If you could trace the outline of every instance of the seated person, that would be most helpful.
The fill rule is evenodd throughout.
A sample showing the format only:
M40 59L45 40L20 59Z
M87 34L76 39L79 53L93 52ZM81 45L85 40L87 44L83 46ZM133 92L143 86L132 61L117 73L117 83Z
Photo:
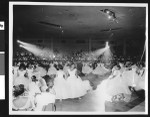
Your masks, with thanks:
M27 90L25 89L23 84L19 84L21 85L17 85L12 88L14 88L13 91L13 95L14 97L12 101L12 106L13 110L20 111L28 111L33 109L34 105L34 103L32 103L32 101L28 95L29 94L25 91Z
M41 93L39 86L38 87L39 82L35 75L34 74L31 78L32 81L29 83L29 91L28 92L31 99L34 104L35 96L40 93Z
M38 85L39 83L38 78L37 80L35 75L34 74L31 78L32 81L29 83L29 93L33 95L34 97L36 93L41 93L40 89Z
M46 85L47 85L47 89L46 90L42 90L44 91L40 93L42 94L38 94L35 98L35 102L36 106L34 110L37 111L52 111L56 109L54 109L55 105L55 100L56 96L55 92L53 88L54 82L53 78L52 78L48 75L46 75L42 78L45 79ZM49 108L50 107L52 108Z

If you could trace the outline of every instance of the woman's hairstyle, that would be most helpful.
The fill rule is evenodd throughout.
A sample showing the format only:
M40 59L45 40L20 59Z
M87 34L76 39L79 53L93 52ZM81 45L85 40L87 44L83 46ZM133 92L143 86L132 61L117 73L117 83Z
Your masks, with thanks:
M13 64L13 66L16 66L18 64L17 61L14 61Z
M25 89L23 84L21 84L13 86L14 89L13 94L15 97L16 97L24 93Z
M50 83L48 82L53 82L55 80L53 78L48 75L44 75L46 76L43 76L44 81L45 79L46 84Z
M76 68L76 64L72 62L70 65L70 67L74 66L74 68Z
M61 70L63 69L63 66L60 64L58 64L58 69Z
M121 69L121 66L118 64L115 66L119 69Z
M33 82L37 82L39 80L37 80L35 75L34 74L31 78Z
M24 63L21 63L19 67L19 71L21 69L26 70L26 67Z
M58 71L58 65L54 64L54 66Z
M33 64L29 62L29 64L28 62L26 67L28 68L31 67L29 66Z

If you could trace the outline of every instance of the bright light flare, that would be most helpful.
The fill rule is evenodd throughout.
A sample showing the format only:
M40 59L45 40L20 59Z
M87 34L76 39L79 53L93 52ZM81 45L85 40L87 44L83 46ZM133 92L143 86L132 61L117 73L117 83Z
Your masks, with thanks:
M48 48L42 48L42 49L35 45L26 43L25 45L24 43L26 42L22 42L23 44L20 44L19 47L21 47L32 53L36 56L40 57L41 58L53 58L54 57L55 58L56 57L52 51ZM53 57L53 55L54 55L54 56Z
M112 60L113 55L109 47L110 46L107 46L104 53L102 58L104 62L109 63L110 60Z
M107 40L105 47L105 49L109 49L109 47L110 49L109 44Z
M108 45L108 40L106 43L106 48Z
M17 40L18 43L20 43L20 40Z
M107 10L106 13L109 14L111 12Z
M19 47L23 47L24 46L20 44Z
M112 19L113 18L109 15L108 14L108 19Z
M91 53L90 52L91 59L92 57L96 57L96 58L100 56L101 54L102 56L102 58L104 62L109 62L112 58L113 57L112 53L110 49L109 43L107 40L105 47L97 50Z
M18 43L23 45L26 46L31 46L32 48L33 44L31 44L18 40L17 40Z
M99 49L93 52L92 55L97 56L97 57L101 55L105 52L105 48L101 48L103 49Z

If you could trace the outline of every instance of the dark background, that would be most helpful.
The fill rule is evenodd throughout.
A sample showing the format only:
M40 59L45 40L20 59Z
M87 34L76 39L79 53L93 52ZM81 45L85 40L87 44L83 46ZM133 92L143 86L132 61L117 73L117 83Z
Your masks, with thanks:
M13 32L14 52L20 48L18 48L17 40L19 40L30 43L37 44L51 48L51 44L53 40L53 48L58 50L65 49L64 51L73 51L82 49L86 51L103 48L105 45L105 41L109 41L111 47L115 50L115 54L120 55L129 56L133 56L142 55L144 47L145 39L145 29L146 13L146 9L141 7L128 7L94 6L52 6L24 5L14 5L13 10L14 10L13 21ZM103 9L109 9L114 11L119 21L119 23L109 21L105 15L99 11ZM52 24L62 26L62 29L56 26L50 25L48 24ZM91 46L89 50L89 40L91 42ZM43 22L47 24L39 23ZM109 29L113 29L110 32ZM63 33L61 32L63 29Z
M5 51L5 39L4 35L5 31L4 30L0 30L0 51Z

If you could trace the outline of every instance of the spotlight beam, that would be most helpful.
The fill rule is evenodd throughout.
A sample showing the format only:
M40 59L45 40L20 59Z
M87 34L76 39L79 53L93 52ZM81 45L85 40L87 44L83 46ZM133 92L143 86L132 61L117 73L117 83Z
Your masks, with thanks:
M31 47L36 45L31 44L18 40L17 41L18 43L23 45L26 46L31 46Z
M20 40L17 40L18 43L20 43Z
M23 45L24 43L24 41L22 45L21 42L19 46L22 48L23 48L32 53L36 56L40 57L41 58L50 58L50 56L53 56L54 59L56 57L52 55L54 55L54 54L51 50L47 48L41 49L37 46L36 45L28 44Z
M24 46L21 44L18 46L23 48Z

